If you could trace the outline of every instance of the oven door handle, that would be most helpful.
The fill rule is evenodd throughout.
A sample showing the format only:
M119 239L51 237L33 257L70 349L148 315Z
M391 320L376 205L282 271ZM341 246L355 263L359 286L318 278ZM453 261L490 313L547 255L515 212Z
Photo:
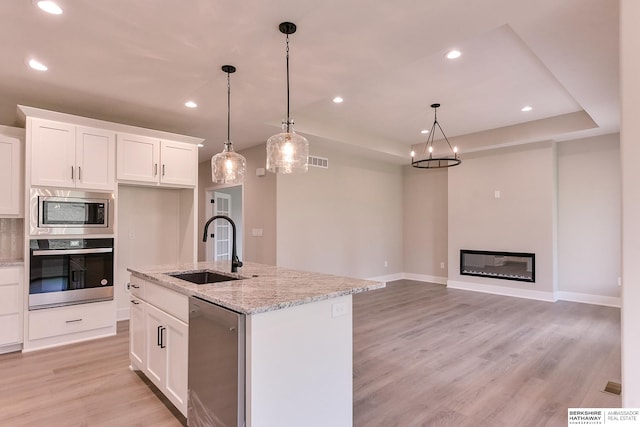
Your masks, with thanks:
M90 254L109 253L113 252L113 248L93 248L89 249L63 249L33 250L32 254L33 256L56 255L69 255L86 254Z

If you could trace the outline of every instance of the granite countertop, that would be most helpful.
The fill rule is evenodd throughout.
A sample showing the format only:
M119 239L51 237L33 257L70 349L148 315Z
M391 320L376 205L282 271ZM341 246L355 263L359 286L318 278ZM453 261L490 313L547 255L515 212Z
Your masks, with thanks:
M24 261L21 259L0 259L0 267L20 266L24 265Z
M337 297L386 287L384 282L369 281L325 274L305 272L278 267L246 262L243 267L239 268L237 274L230 273L230 261L218 261L136 268L127 268L132 275L190 296L196 296L211 302L244 314L254 314L271 311ZM201 285L195 284L169 276L166 273L186 273L204 269L211 270L222 274L240 278L240 280Z

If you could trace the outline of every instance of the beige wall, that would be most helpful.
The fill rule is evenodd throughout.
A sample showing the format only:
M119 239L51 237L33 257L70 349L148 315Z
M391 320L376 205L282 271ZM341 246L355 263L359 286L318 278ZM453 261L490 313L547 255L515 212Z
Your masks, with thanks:
M448 178L448 246L449 256L448 281L460 282L546 293L542 298L552 299L555 288L555 228L556 216L555 149L552 143L548 142L466 155L460 167L450 168ZM532 252L536 254L536 283L528 283L459 275L459 249L523 252ZM500 198L495 198L495 191L500 191Z
M310 168L306 175L278 175L277 206L278 240L278 265L297 269L366 278L402 272L402 224L403 218L402 167L370 159L312 141L311 154L329 158L329 169Z
M640 168L637 163L640 158L640 46L640 3L636 0L620 0L620 14L621 102L621 133L622 189L622 277L623 281L622 298L622 402L625 407L640 407L640 339L638 333L640 322L640 235Z
M558 167L558 270L559 276L558 291L614 297L619 297L620 289L617 284L620 273L620 255L621 199L619 134L561 142L557 144Z
M427 276L422 279L442 282L446 280L448 260L448 222L447 218L448 210L448 190L447 169L433 170L416 169L410 166L404 166L403 172L403 271L408 274ZM439 266L441 262L445 263L444 269Z
M256 176L256 168L265 168L266 156L266 148L264 144L239 152L247 159L247 169L243 189L243 204L244 220L242 230L244 235L243 242L243 261L248 261L271 265L275 265L276 261L276 175L269 173L261 177ZM199 164L199 204L198 225L199 235L201 235L206 221L206 202L205 198L206 190L218 187L211 182L210 159ZM198 259L202 261L205 257L205 245L199 241L198 248ZM263 236L252 236L251 229L262 229Z

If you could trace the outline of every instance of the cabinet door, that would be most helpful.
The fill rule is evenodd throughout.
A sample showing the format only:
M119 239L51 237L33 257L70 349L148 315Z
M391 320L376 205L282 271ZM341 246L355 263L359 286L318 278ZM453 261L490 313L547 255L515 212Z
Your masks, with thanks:
M115 133L99 129L95 129L82 127L77 127L76 132L76 168L77 175L76 188L92 190L106 190L111 191L115 189Z
M0 268L0 325L0 346L22 343L23 339L23 325L22 321L23 317L23 267L8 267L6 268Z
M167 360L166 369L166 395L179 410L186 416L187 410L188 376L188 325L185 323L171 316L167 315L165 320L166 356Z
M146 304L144 301L132 297L130 307L130 322L129 326L130 340L130 355L131 363L140 369L144 369L144 365L146 358L146 326L145 322Z
M25 191L22 187L22 143L18 138L4 135L0 135L0 215L7 215L18 216L21 212L21 194Z
M31 163L31 185L74 188L76 176L75 165L75 126L69 124L39 119L30 119Z
M121 180L154 183L158 183L158 178L160 166L160 141L157 139L135 135L125 134L117 134L117 179Z
M183 143L168 141L162 141L161 148L161 160L162 164L160 182L166 184L184 186L196 186L198 165L197 152L197 146L192 144Z
M166 368L166 334L163 328L165 328L163 321L166 315L152 305L147 305L145 317L146 321L146 359L144 371L149 379L159 388L163 391Z

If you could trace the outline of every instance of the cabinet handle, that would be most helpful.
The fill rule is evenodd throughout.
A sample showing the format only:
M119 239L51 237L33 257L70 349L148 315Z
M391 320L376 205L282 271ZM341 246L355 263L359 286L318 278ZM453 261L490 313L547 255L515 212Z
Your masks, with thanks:
M135 300L131 300L132 303L136 305L141 304L139 302Z
M139 289L140 288L139 285L133 284L130 285L130 286L135 289Z
M81 181L81 168L82 167L78 166L78 180Z
M164 178L165 174L165 164L163 164L162 167L162 175Z
M73 182L74 178L74 166L71 166L71 179Z
M66 323L74 323L79 322L83 320L82 318L78 318L80 319L66 320Z
M165 327L161 327L160 334L160 346L161 348L165 348L166 346L164 342L164 333L166 330L166 328Z
M161 332L162 326L158 326L157 329L157 345L161 347Z

